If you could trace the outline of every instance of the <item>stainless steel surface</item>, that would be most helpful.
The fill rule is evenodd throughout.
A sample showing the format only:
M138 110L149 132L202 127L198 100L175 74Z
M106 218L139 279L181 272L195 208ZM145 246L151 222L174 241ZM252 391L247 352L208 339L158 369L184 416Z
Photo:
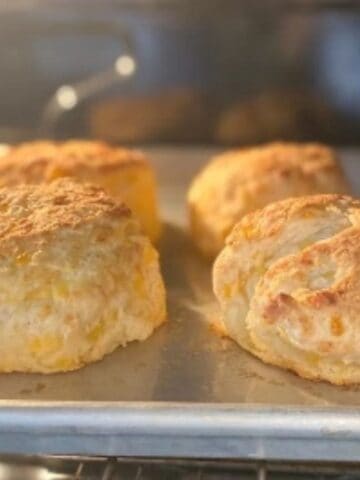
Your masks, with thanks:
M210 288L210 265L202 260L192 246L185 229L184 199L187 186L194 173L208 158L212 149L151 149L150 153L158 171L161 185L161 202L166 223L163 241L160 246L163 270L168 290L169 322L145 343L135 343L110 355L100 362L73 373L46 376L13 374L0 376L0 452L71 454L232 458L328 460L350 461L358 459L360 435L360 393L358 387L344 388L302 380L294 375L266 365L247 354L230 341L218 336L211 325L218 312ZM344 162L352 180L359 183L360 156L355 152L344 154ZM360 185L354 185L356 191L360 191Z

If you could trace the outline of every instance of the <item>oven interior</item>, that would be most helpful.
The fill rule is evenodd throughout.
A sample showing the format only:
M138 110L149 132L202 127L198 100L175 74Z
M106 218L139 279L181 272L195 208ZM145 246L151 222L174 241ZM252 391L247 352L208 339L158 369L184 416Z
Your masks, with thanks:
M360 136L360 8L356 1L287 0L266 2L161 0L49 2L24 0L17 2L0 1L0 143L5 144L37 138L90 137L127 145L147 145L175 149L186 146L214 146L221 149L276 140L321 141L356 149ZM250 460L184 459L110 457L58 457L9 455L0 457L0 479L135 479L250 479L360 479L360 468L357 464L260 462Z

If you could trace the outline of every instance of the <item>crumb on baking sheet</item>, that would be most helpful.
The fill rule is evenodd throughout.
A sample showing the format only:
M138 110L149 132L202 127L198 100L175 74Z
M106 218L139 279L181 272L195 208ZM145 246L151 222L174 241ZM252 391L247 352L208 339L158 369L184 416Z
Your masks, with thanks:
M228 337L228 335L224 324L220 317L216 316L217 317L210 318L209 321L209 329L210 329L212 333L214 333L221 338Z

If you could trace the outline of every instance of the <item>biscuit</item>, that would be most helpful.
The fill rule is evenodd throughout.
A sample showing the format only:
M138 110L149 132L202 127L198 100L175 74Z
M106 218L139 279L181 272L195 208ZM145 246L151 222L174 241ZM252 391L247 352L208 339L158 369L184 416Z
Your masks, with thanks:
M336 384L360 383L360 201L342 195L316 195L277 202L244 217L236 226L227 240L226 246L215 261L213 272L214 292L220 303L224 323L229 336L245 349L266 362L295 372L302 377L317 380L324 380Z
M276 200L318 193L347 193L348 186L343 173L337 162L336 154L332 149L318 144L273 143L265 146L230 151L214 158L194 179L188 193L188 206L191 232L194 242L205 256L212 258L220 251L224 244L225 239L235 224L247 213L262 207Z
M230 145L246 145L264 142L269 142L279 138L292 141L306 141L313 138L327 139L333 142L339 141L346 133L348 126L344 120L339 118L339 116L329 104L318 96L306 90L282 90L265 91L238 101L233 102L220 113L214 132L215 142Z
M94 104L90 110L89 121L89 128L94 137L117 143L125 143L184 142L207 142L212 133L214 114L214 110L208 97L201 92L190 88L175 88L155 93L136 95L111 97Z
M0 165L0 186L10 186L25 183L47 183L59 177L71 176L78 180L96 184L104 188L107 193L116 198L124 201L137 216L145 231L153 241L157 240L160 234L161 226L159 218L156 195L156 182L154 173L146 157L139 151L113 147L99 141L89 141L73 140L60 143L45 141L38 141L21 144L10 149L8 153L1 158Z
M135 340L145 340L165 319L165 291L159 268L158 255L147 236L142 233L140 225L125 205L115 201L100 188L74 182L70 179L59 179L49 184L17 186L0 190L0 372L35 372L48 373L73 370L99 359L119 346Z

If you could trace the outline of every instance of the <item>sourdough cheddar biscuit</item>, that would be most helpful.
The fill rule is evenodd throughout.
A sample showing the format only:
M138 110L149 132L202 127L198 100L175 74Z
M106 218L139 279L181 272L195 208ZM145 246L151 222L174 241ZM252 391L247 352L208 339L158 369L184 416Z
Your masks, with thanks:
M19 186L0 189L0 372L35 372L48 373L72 370L99 359L119 346L135 340L145 340L165 319L165 295L156 252L127 207L115 201L98 187L75 183L69 179L60 179L48 184Z
M293 371L305 378L328 381L335 384L360 383L360 201L342 195L318 195L286 200L272 204L246 216L238 223L229 237L226 245L214 264L213 277L214 291L220 303L227 332L238 344L264 361Z

